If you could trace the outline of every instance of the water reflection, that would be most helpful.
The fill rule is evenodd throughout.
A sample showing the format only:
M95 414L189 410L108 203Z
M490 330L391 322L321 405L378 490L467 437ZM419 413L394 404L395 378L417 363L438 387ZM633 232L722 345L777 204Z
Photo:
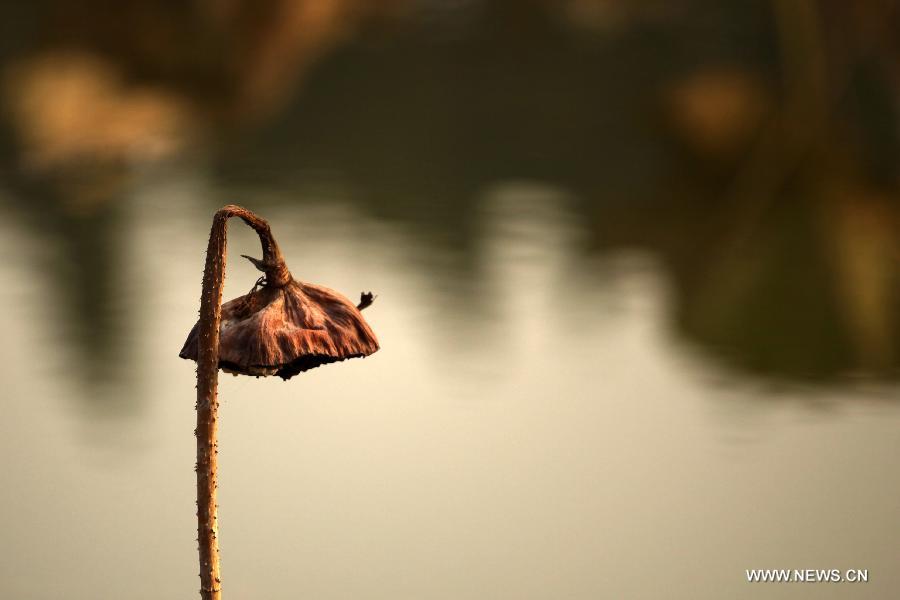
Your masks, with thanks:
M386 8L406 29L374 42L368 33L334 48L335 22L356 27L374 14L347 16L336 2L320 13L300 10L265 47L255 36L292 8L276 3L256 21L239 12L171 14L136 1L137 14L156 14L137 39L126 39L111 21L92 21L9 63L7 93L13 116L6 178L27 226L58 240L74 271L50 276L69 310L75 353L91 362L78 370L91 379L118 349L108 307L128 235L113 205L147 177L138 165L183 156L203 172L209 166L224 199L306 205L318 191L338 195L364 213L407 230L425 248L412 256L448 310L484 321L492 318L484 288L484 197L506 181L531 181L566 194L585 235L571 253L581 277L590 280L594 254L639 247L659 256L673 278L673 329L715 358L766 377L833 380L852 374L894 378L898 367L896 183L888 180L895 144L860 117L890 122L891 107L868 110L888 90L862 49L851 66L823 64L816 46L834 42L827 36L830 11L776 9L768 22L747 6L713 13L723 23L739 22L758 41L741 60L727 57L735 40L717 39L720 66L710 66L691 52L677 58L667 50L684 42L676 25L690 21L690 12L635 14L644 25L584 39L554 21L538 18L541 9L489 4L460 36L435 36L435 28L460 25ZM773 60L789 70L806 63L829 71L839 82L836 113L817 75L789 72L784 98L771 83ZM209 22L210 32L195 42L210 51L185 64L176 61L188 30L199 22ZM244 55L214 53L216 27L257 50ZM827 32L810 39L794 35L821 17ZM312 19L316 35L300 44L291 33ZM276 77L275 62L295 78ZM300 94L288 93L301 78L305 84ZM588 24L601 13L588 12L581 13ZM174 28L167 38L153 28ZM295 67L317 61L314 71Z
M128 410L131 403L125 395L113 401L100 390L122 384L123 365L134 359L130 349L135 309L126 276L130 270L128 232L122 218L123 206L104 195L100 207L82 210L70 202L79 197L70 186L65 197L51 185L28 185L8 190L7 198L11 200L14 210L6 213L8 232L21 227L30 232L32 249L21 254L25 259L22 265L29 273L28 277L39 280L43 290L40 305L45 314L43 326L46 334L52 338L51 347L58 349L56 355L69 365L66 370L76 377L74 383L82 387L81 398L102 412ZM88 184L87 194L98 193L96 180Z

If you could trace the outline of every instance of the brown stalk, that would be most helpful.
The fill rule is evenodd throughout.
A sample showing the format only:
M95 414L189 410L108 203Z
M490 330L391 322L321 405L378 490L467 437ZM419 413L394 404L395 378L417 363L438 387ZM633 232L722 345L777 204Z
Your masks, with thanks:
M278 282L290 277L276 242L272 237L268 222L240 206L228 205L219 210L214 217L210 233L203 279L198 330L197 385L197 426L195 433L197 441L197 504L199 556L201 585L201 599L206 600L220 600L221 596L217 514L217 466L218 444L217 439L218 405L217 395L219 360L219 339L221 315L221 304L225 273L227 220L234 215L240 217L258 233L262 245L263 261L267 267L267 276Z

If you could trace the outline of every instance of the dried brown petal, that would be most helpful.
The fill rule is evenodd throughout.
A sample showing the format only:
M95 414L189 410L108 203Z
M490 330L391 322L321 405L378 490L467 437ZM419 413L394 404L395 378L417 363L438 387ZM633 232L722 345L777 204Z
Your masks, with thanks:
M222 236L221 267L224 267L224 223L229 217L238 216L254 229L260 238L264 258L257 259L244 255L265 275L248 294L221 305L218 366L225 371L256 376L278 375L284 379L320 365L370 355L379 349L376 337L359 311L372 303L374 297L371 293L363 294L359 308L340 293L325 287L293 280L267 222L251 212L239 206L229 205L218 212L216 217L223 219L218 228L214 225L211 235L211 244L214 235ZM199 360L199 321L190 332L179 356L186 359Z
M285 379L314 367L351 358L368 356L379 349L377 339L357 308L346 297L326 287L292 280L282 287L266 286L223 304L220 331L219 367L233 373L262 376L277 375ZM180 353L181 358L196 360L198 351L198 326L194 325Z

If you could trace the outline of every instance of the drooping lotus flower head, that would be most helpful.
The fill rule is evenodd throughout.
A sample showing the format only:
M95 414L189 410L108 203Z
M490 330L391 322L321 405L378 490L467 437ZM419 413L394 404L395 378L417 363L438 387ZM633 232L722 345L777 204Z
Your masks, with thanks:
M291 276L266 221L239 207L226 207L232 209L231 216L239 216L259 233L263 251L263 260L247 257L264 275L248 294L224 303L221 308L221 324L219 330L219 367L227 372L259 376L277 375L286 379L306 370L330 363L370 355L379 349L377 338L359 311L372 303L372 294L362 294L358 307L341 294L324 286L297 281ZM186 359L198 360L199 322L190 332L179 356Z

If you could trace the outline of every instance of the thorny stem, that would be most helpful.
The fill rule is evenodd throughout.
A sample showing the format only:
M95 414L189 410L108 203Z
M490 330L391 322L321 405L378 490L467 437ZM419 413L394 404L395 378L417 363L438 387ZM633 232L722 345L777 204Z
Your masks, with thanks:
M267 222L248 210L234 205L228 205L217 211L213 220L206 257L200 307L198 359L197 364L197 426L195 433L197 440L197 507L199 556L202 600L221 600L217 512L217 462L218 446L217 437L218 403L217 397L221 303L225 273L227 220L233 216L239 217L255 230L260 238L263 254L263 261L253 261L265 273L269 285L283 286L290 281L290 275Z

